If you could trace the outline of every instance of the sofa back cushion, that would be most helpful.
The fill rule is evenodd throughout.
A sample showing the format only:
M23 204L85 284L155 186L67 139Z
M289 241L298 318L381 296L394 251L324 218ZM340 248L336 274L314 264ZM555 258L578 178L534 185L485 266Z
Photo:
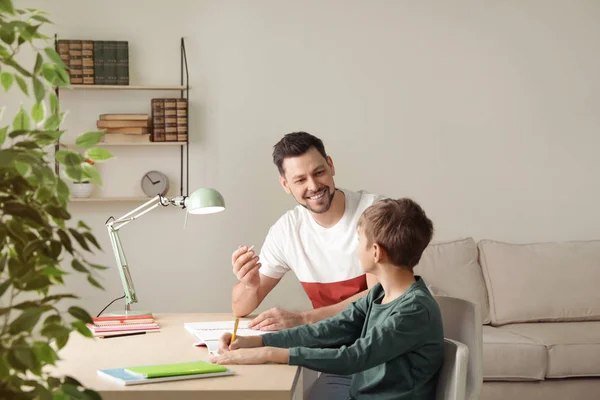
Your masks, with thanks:
M415 274L421 275L434 294L460 298L480 305L482 323L490 324L488 300L481 268L478 261L478 252L476 243L472 237L455 241L432 243L426 248L418 265L414 268Z
M511 244L482 239L479 243L480 260L489 296L491 325L502 325L512 323L546 321L571 321L600 320L600 241L549 243L523 244Z

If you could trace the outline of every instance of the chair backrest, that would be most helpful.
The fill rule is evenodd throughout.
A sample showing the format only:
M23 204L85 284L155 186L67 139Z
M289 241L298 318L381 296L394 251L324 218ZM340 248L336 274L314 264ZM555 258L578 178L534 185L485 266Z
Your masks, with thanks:
M436 400L465 400L466 385L469 351L467 346L462 343L448 339L444 339L444 361L439 374L436 391Z
M469 360L467 368L467 385L465 399L470 400L477 400L479 399L483 381L483 348L481 315L479 305L468 301L452 297L442 296L434 296L438 303L442 314L444 334L445 338L460 342L466 345L469 350Z

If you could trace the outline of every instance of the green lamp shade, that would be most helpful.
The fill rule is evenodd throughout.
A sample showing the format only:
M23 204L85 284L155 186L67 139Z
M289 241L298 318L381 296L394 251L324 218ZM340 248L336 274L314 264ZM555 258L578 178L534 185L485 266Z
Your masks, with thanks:
M219 212L225 210L225 204L223 196L216 190L211 188L202 188L195 191L185 199L185 206L190 214L209 214Z

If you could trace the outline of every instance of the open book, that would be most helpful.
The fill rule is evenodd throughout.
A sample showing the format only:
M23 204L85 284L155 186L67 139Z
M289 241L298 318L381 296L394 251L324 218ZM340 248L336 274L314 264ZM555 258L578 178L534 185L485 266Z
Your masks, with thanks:
M215 355L218 354L219 342L220 337L225 333L233 333L235 321L218 321L214 322L194 322L184 323L184 328L194 335L199 341L193 344L196 346L205 346L208 348L209 352ZM239 336L256 336L265 334L266 332L256 330L248 328L250 320L240 320L236 334Z

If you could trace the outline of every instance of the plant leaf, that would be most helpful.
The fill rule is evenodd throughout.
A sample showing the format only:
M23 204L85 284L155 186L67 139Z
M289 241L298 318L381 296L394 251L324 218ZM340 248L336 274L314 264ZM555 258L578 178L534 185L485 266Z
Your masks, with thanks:
M15 117L13 121L13 130L16 131L28 131L30 126L29 116L27 114L22 106L21 106L19 111Z
M12 282L10 279L0 284L0 297L5 293L7 289L11 286Z
M45 209L52 217L59 218L64 220L68 220L72 217L71 216L65 208L56 206L51 204L46 206L45 205Z
M35 341L33 344L32 349L34 353L38 360L45 364L54 365L59 358L57 354L48 343L40 341Z
M101 265L95 264L88 262L87 263L88 265L93 268L99 270L105 270L109 269L109 267Z
M9 327L9 332L12 334L16 334L24 331L32 333L31 332L40 319L41 315L45 312L45 308L40 307L26 309L11 323Z
M78 166L84 162L84 158L78 153L71 150L60 150L55 153L55 157L58 162L66 166Z
M60 229L57 232L58 235L62 244L68 252L72 254L73 253L73 249L72 244L70 238L64 230Z
M43 64L43 58L41 54L39 53L37 53L36 60L34 67L34 74L40 74L38 73L42 70Z
M98 288L103 290L104 289L102 285L94 278L90 275L89 274L87 280L94 286Z
M89 273L88 269L78 260L77 259L73 259L72 264L73 269L74 269L79 272Z
M79 320L85 323L89 323L92 324L93 322L92 318L89 314L88 312L81 308L76 306L73 306L68 309L69 314L70 314Z
M82 248L88 251L91 251L83 235L76 230L72 228L68 228L68 230Z
M87 229L85 230L91 231L91 229L87 224L80 220L79 220L77 224L77 227L80 228Z
M13 15L15 14L15 10L14 8L11 0L0 0L0 12L1 12Z
M66 68L66 66L54 48L50 47L46 47L44 50L47 56L56 64L64 69Z
M73 321L71 325L80 333L84 336L87 337L93 337L93 333L92 332L87 326L85 322L81 321Z
M28 90L27 84L23 78L19 75L14 75L18 85L23 93L27 96L29 95Z
M52 322L52 323L45 324L41 331L41 334L47 337L51 338L55 338L58 349L62 348L67 343L70 331L71 330L64 326L57 323Z
M68 166L65 170L65 174L71 179L76 182L81 182L85 180L86 176L83 172L81 166Z
M21 162L22 161L15 161L14 166L17 171L21 176L26 177L30 169L30 168L29 164Z
M45 112L44 111L43 103L41 102L37 102L32 108L31 115L34 122L37 123L43 121Z
M76 140L76 145L81 148L87 149L92 147L96 145L100 140L102 136L105 132L103 131L91 131L81 134Z
M102 180L100 175L97 169L91 165L90 165L86 163L82 165L82 170L85 176L87 176L91 182L98 185L102 185Z
M83 232L84 237L95 246L98 250L102 250L101 246L99 244L94 236L89 232Z
M56 93L52 91L49 96L50 106L51 113L55 113L58 114L58 99Z
M11 215L22 218L25 218L38 224L43 226L47 226L47 222L42 217L38 210L28 205L11 200L4 202L4 212Z
M7 91L11 88L14 81L14 78L12 73L6 72L2 72L0 75L0 79L5 90L6 91Z
M5 142L7 130L8 130L8 126L7 126L3 128L0 128L0 146Z
M36 102L40 102L44 100L46 94L46 90L42 82L38 79L34 77L33 80L34 95L35 95Z
M108 151L106 149L100 148L93 148L86 151L85 156L89 158L94 161L103 161L112 158L112 154Z
M52 24L52 21L41 15L37 14L30 17L33 19L38 20L38 21Z

